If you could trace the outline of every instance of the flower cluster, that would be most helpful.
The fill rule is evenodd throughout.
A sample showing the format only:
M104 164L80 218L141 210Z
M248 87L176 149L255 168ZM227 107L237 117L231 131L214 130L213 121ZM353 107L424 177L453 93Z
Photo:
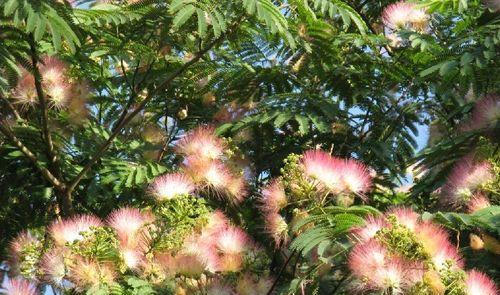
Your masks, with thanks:
M188 188L193 187L187 183L192 182L197 191L201 191L210 192L223 197L230 202L234 204L240 203L245 197L247 193L247 185L244 175L244 171L232 158L233 155L226 141L216 136L214 128L207 126L201 126L187 133L183 138L179 140L176 146L176 152L184 157L183 166L183 171L185 175L189 176L190 180L183 178L184 185Z
M312 179L317 180L319 186L335 194L347 193L362 194L368 191L371 186L371 176L366 166L354 159L343 159L335 157L321 150L312 150L304 153L302 160L302 164L306 175Z
M85 113L85 109L84 105L88 95L88 89L85 83L73 80L68 74L68 68L65 63L53 56L44 56L41 60L39 70L41 77L41 85L44 96L48 102L48 106L58 109L74 106L76 113ZM28 71L24 69L13 92L13 97L17 102L25 107L31 107L36 105L39 101L35 81L35 77Z
M383 11L382 14L382 21L386 27L392 30L407 29L411 29L419 31L423 31L427 26L429 20L429 16L424 9L418 8L416 4L403 1L402 1L388 5Z
M353 229L351 234L353 239L356 243L349 255L348 261L349 267L355 278L354 288L358 291L392 292L394 294L444 294L448 288L463 290L465 294L497 294L496 286L486 275L474 270L467 272L463 270L463 261L456 248L449 240L449 236L443 228L428 221L422 221L415 212L407 208L397 208L388 211L384 216L370 217L366 218L364 225Z
M21 277L5 281L4 288L11 294L36 294L36 284L48 284L59 290L73 289L80 292L118 284L123 274L134 274L158 284L166 280L174 280L181 287L187 290L198 289L214 290L222 286L230 290L254 284L258 285L260 281L270 281L266 275L255 276L251 271L255 265L266 263L266 259L263 253L242 228L232 225L229 219L219 210L189 221L193 226L181 236L176 235L177 225L172 228L164 228L173 221L164 222L162 215L154 211L142 211L135 208L125 207L113 211L104 222L94 215L82 215L53 222L48 228L49 240L45 240L27 232L21 233L12 243L10 264L14 274ZM181 239L179 248L166 247L162 242L168 234ZM227 281L225 275L233 274L239 279ZM204 284L192 285L193 280L206 279ZM43 243L53 245L46 250L41 247ZM249 277L253 277L254 281L249 282ZM215 282L224 283L218 286ZM199 202L196 207L202 206Z
M494 178L492 171L492 164L488 161L476 161L472 155L467 155L456 162L447 178L447 181L442 188L440 194L441 198L440 199L444 205L451 205L456 208L467 206L473 211L480 209L480 207L485 207L488 203L487 197L481 193L479 189Z
M464 131L483 130L487 131L496 128L500 119L500 95L490 94L485 96L476 102L473 109L471 119L463 124L460 128Z
M332 156L321 150L310 150L299 156L292 154L285 161L285 166L282 171L283 176L278 179L272 180L262 189L259 207L264 217L266 232L271 236L278 247L285 245L289 238L290 223L294 223L304 217L306 207L316 204L323 205L332 199L337 205L348 206L354 203L355 195L365 199L364 193L368 192L372 186L372 177L368 168L359 161L352 159L344 159ZM285 208L289 205L290 201L302 204L291 214L282 214ZM283 215L293 215L292 221L288 222Z

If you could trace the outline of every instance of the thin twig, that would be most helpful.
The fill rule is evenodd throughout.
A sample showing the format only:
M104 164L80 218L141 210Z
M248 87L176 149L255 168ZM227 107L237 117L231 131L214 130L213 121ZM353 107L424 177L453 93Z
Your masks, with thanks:
M155 95L169 86L172 81L184 72L188 68L195 63L215 45L224 39L225 35L222 35L208 44L204 49L200 51L189 61L169 75L159 86L146 96L136 108L131 112L115 127L115 131L111 134L107 141L101 146L82 169L72 182L68 185L67 194L71 194L72 192L85 175L91 168L104 154L114 140L118 135L124 126L126 126L137 114L143 110L147 103L153 99Z
M48 181L57 189L62 192L64 191L65 187L63 182L62 182L56 177L47 169L45 167L41 166L39 161L36 155L27 148L8 128L0 124L0 132L6 136L8 140L9 140L29 159L39 170L44 178Z
M0 99L4 100L4 101L11 112L15 117L17 121L21 121L23 120L19 113L18 112L14 107L10 101L0 93Z
M273 284L270 288L266 294L267 295L273 294L272 293L276 286L280 278L284 272L288 264L289 263L296 252L295 250L294 250L287 259L282 267L279 272L278 275L274 281Z

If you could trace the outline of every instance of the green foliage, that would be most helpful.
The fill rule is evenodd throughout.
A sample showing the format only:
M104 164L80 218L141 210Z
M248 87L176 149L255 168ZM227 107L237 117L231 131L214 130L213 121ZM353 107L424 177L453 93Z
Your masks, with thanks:
M483 230L500 236L500 206L493 206L482 209L471 214L452 212L438 212L434 214L426 214L422 217L427 220L432 220L443 225L448 228L457 231L457 232L479 228Z
M306 254L314 248L324 242L334 240L343 236L353 227L358 226L363 224L363 218L369 215L375 215L380 213L375 208L367 206L352 206L347 208L332 206L319 209L314 212L309 216L299 221L292 230L302 232L291 242L290 249Z

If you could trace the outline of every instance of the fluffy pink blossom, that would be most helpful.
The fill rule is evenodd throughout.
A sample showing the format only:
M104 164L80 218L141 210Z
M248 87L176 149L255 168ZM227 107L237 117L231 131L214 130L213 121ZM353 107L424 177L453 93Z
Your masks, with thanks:
M5 293L7 295L34 295L38 294L36 287L36 285L29 281L25 279L21 278L6 278L3 284L2 283L2 288L0 289L1 293Z
M487 95L476 103L472 115L472 120L470 128L474 130L495 127L498 122L500 118L500 95Z
M67 268L65 262L65 255L69 255L65 249L57 248L53 248L48 252L43 255L41 262L40 268L43 274L43 280L48 283L60 288L64 286L65 279L67 272Z
M234 254L228 253L230 254L225 254L219 255L218 260L217 267L217 271L222 272L237 272L241 270L243 265L243 257L241 253Z
M262 191L260 200L261 202L261 209L265 212L272 212L276 213L287 205L287 199L284 188L282 184L279 180L272 180Z
M473 213L480 210L491 206L491 204L486 196L482 193L477 193L468 201L467 206L467 208L469 213Z
M116 271L114 267L111 263L99 263L90 259L86 259L78 258L70 267L68 278L75 286L75 290L79 292L83 292L91 288L100 286L104 284L110 285L114 283L117 275Z
M368 168L363 164L356 160L352 159L344 160L343 166L341 170L342 174L342 183L346 190L354 193L361 194L368 191L370 189L372 180Z
M412 13L415 8L415 4L409 3L405 1L402 1L388 5L383 11L382 14L382 20L385 26L391 29L398 29L406 27L410 21Z
M369 240L368 242L361 244L356 244L350 253L348 259L348 265L354 275L359 278L362 279L366 277L370 277L376 270L384 266L389 259L387 250L378 242L374 240Z
M228 227L229 223L229 219L225 216L223 212L219 210L215 211L209 215L207 224L204 226L203 231L212 234L225 229Z
M235 227L230 227L226 229L221 231L217 235L216 242L217 248L220 252L228 254L235 254L240 253L244 251L248 248L250 240L248 236L242 229Z
M288 242L289 238L288 231L288 225L285 220L280 214L272 212L267 212L264 216L265 226L265 230L273 239L275 243L276 247L280 247Z
M398 223L406 227L412 231L414 231L418 223L419 217L419 215L415 212L412 209L403 207L398 207L400 208L393 208L389 210L386 214L386 216L393 215L396 217Z
M467 273L467 277L465 281L466 289L466 295L497 295L499 291L494 281L484 274L476 270L472 270Z
M181 255L183 254L175 256L176 266L176 273L186 276L197 276L204 272L206 267L206 263L196 255Z
M39 70L42 77L42 81L48 86L65 83L67 80L66 73L68 69L67 65L65 63L54 56L44 56L42 59L42 63L39 64Z
M440 270L448 265L449 265L453 268L457 267L462 268L463 264L462 258L459 254L456 248L448 241L445 243L440 245L440 246L432 255L432 261L437 269Z
M487 161L475 162L472 156L469 155L464 157L457 162L453 168L442 190L442 203L456 206L460 206L472 196L475 189L491 180L493 177L491 170L491 164Z
M108 216L107 223L108 225L115 230L122 245L132 246L136 246L138 243L138 239L141 231L144 230L146 225L154 221L153 215L148 213L142 212L138 209L129 207L126 207L115 210Z
M15 239L11 241L10 245L10 249L9 258L10 265L15 274L19 274L20 268L20 263L23 259L23 252L29 249L37 248L41 247L41 242L33 235L32 235L30 231L23 231L17 235Z
M225 194L228 192L228 185L231 181L233 176L231 172L221 161L215 160L207 160L197 157L188 157L184 164L184 171L191 176L196 184L203 188L215 191L216 193Z
M310 150L305 152L302 158L302 165L303 165L305 174L310 177L319 181L321 186L325 186L326 188L334 193L338 193L344 190L344 187L342 179L342 169L344 166L342 160L331 156L330 154L321 150Z
M445 245L449 245L449 236L447 232L440 226L429 222L422 222L417 225L415 230L415 234L417 238L417 240L421 242L426 252L433 256L436 253Z
M380 217L368 216L365 220L365 224L361 226L353 228L351 232L355 239L361 242L365 242L373 238L377 233L381 229L388 226L384 218Z
M230 201L235 204L238 204L242 202L246 196L248 192L247 191L247 184L245 180L242 176L234 176L234 175L230 177L229 181L226 186L226 198Z
M169 174L165 174L154 179L149 189L150 194L160 201L169 200L177 196L186 194L190 194L196 189L190 178L183 174L179 173L171 173Z
M38 98L35 86L35 81L33 75L27 71L23 70L16 86L13 92L13 97L17 103L21 104L24 107L28 107L33 106L38 103Z
M424 269L422 265L417 263L411 263L396 257L392 257L386 264L376 269L371 276L368 277L367 288L369 290L391 290L393 294L403 293L404 294L406 290L410 289L413 285L422 280Z
M271 287L273 282L270 278L266 276L262 276L258 277L247 273L245 273L238 278L236 285L236 294L241 295L254 295L267 294Z
M176 144L176 152L183 155L188 156L194 156L199 157L205 159L217 159L221 157L224 153L226 147L224 141L220 138L215 135L215 128L208 126L201 126L192 130L185 134L183 138Z
M60 221L56 221L50 225L49 230L51 236L56 244L63 247L67 243L71 243L77 240L81 240L83 237L80 233L91 230L92 227L98 227L103 225L101 221L96 217L92 215L80 215L71 218Z

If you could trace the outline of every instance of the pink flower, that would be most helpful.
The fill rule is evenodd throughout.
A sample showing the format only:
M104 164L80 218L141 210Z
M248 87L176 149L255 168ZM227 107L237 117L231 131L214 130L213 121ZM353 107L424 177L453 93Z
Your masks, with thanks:
M48 252L44 254L42 259L40 268L43 273L43 279L44 281L57 287L57 288L61 288L64 286L65 278L67 274L65 261L65 255L69 255L66 250L59 248L53 248Z
M276 213L287 205L287 199L284 188L282 184L279 180L272 180L262 191L260 200L261 204L260 208L265 212L274 212Z
M42 81L46 86L50 86L58 84L63 84L67 82L66 73L68 69L65 63L54 56L45 56L42 58L42 62L39 66L39 70L43 80Z
M28 107L33 106L38 103L38 98L35 86L35 81L33 75L26 70L22 70L21 77L20 77L16 86L13 91L13 97L16 101L16 102L20 104L24 107Z
M66 83L60 83L58 84L54 84L49 87L46 87L45 94L49 102L49 106L53 107L57 109L61 109L69 104L69 102L72 96L71 90L71 85Z
M461 257L455 247L448 241L445 243L440 245L440 248L435 251L432 255L432 261L437 269L440 270L444 268L448 265L454 268L458 267L459 268L463 268L463 262Z
M473 213L482 209L484 209L491 206L491 204L486 196L482 193L477 193L468 201L467 205L468 211L469 213Z
M285 220L279 213L269 212L264 215L265 227L266 232L272 237L275 243L276 247L280 247L287 243L289 239L288 232L288 225Z
M223 254L219 256L217 266L217 271L224 272L237 272L241 270L243 265L243 258L241 253L237 253L239 254Z
M489 128L495 127L500 118L500 95L487 95L482 99L477 102L474 108L472 115L472 122L469 128L475 130Z
M467 273L467 279L465 280L466 290L466 295L494 295L498 294L498 290L493 280L484 274L476 270L472 270Z
M67 243L71 243L77 240L83 239L82 232L89 231L93 227L99 227L103 225L101 221L96 217L92 215L80 215L64 220L55 222L50 225L49 230L51 236L54 240L57 245L63 246Z
M6 278L0 290L1 291L7 295L34 295L38 294L37 290L36 285L29 281L21 278L14 278L12 279Z
M205 271L206 265L197 255L182 255L182 254L175 257L176 265L176 273L187 276L197 276Z
M180 195L190 194L194 192L195 187L191 180L186 175L179 173L172 173L168 174L165 174L154 179L153 183L150 186L149 191L156 199L161 201L165 200L169 200L174 198Z
M213 281L207 289L207 295L233 295L234 293L230 286L223 284L218 281L215 281L214 283Z
M412 231L414 231L418 223L419 217L419 215L411 209L409 208L399 207L401 208L393 208L389 210L386 214L386 216L393 215L396 217L397 221L399 224L404 226Z
M100 264L95 261L87 259L78 258L70 267L68 279L75 285L75 289L80 292L83 292L91 288L101 286L99 285L106 284L108 285L113 284L116 278L116 271L111 263L100 263Z
M223 154L226 147L224 141L215 135L215 128L208 126L201 126L186 133L184 137L176 144L176 152L183 155L188 156L194 156L199 157L203 159L216 159L220 158Z
M342 174L342 182L344 187L349 191L357 194L361 194L368 191L371 186L371 178L370 173L365 165L353 159L349 159L343 162L343 166L341 170Z
M225 216L223 212L219 210L215 211L209 215L208 219L208 223L204 226L203 231L212 234L223 230L227 228L229 224L229 219Z
M227 254L236 254L240 253L244 251L248 248L250 242L249 238L245 232L239 228L235 227L230 227L230 228L223 230L217 234L216 242L217 248L220 252Z
M184 170L187 174L191 176L196 184L206 189L211 190L219 194L228 194L228 184L232 181L233 177L230 170L221 162L216 160L206 160L196 157L190 157L186 159Z
M382 20L385 26L389 28L394 30L406 27L406 25L410 22L414 8L415 8L415 4L405 2L404 0L399 2L388 5L383 11L382 14Z
M139 238L141 231L145 230L145 226L153 222L154 220L154 216L148 213L141 212L139 209L135 208L128 207L124 207L116 210L111 213L108 217L107 222L108 225L115 230L122 245L132 246L136 246L138 243L137 239Z
M234 204L238 204L242 202L247 194L247 184L245 180L242 176L231 176L226 186L227 195L226 193L226 198Z
M387 251L380 243L374 240L369 240L368 242L361 244L356 244L350 253L348 259L348 265L354 275L359 278L362 279L369 277L374 274L376 270L384 266L389 259Z
M15 239L11 241L10 246L9 260L11 268L15 274L20 274L20 263L24 260L25 250L36 250L37 248L41 249L42 243L34 236L28 231L23 231L17 235Z
M367 289L382 290L392 290L392 294L405 293L404 291L409 289L416 283L422 280L424 269L422 265L417 263L411 263L393 256L385 265L378 267L368 279Z
M443 198L440 200L444 203L449 205L460 206L473 195L473 191L493 178L493 175L491 171L491 164L487 161L483 161L478 163L474 161L473 157L470 155L464 157L457 162L450 173L447 181L442 190Z
M302 158L302 165L303 165L305 174L310 177L319 181L321 186L323 186L334 193L338 193L344 190L344 185L342 179L342 170L344 166L342 160L333 157L329 154L320 150L310 150L305 152Z
M426 252L432 256L436 253L445 245L449 245L449 236L447 232L440 226L429 222L422 222L417 225L415 232L418 241L421 242Z
M375 237L378 231L383 228L388 226L384 219L380 217L368 216L365 220L365 225L357 227L351 230L352 235L360 242L365 242Z

